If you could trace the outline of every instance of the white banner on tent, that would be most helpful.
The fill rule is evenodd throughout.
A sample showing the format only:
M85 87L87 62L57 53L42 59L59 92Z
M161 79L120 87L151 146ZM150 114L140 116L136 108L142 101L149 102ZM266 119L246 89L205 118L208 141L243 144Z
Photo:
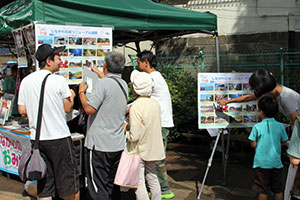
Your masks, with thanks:
M62 54L61 58L62 60L58 74L62 75L67 79L69 84L77 84L81 82L83 76L82 72L84 67L97 67L101 69L104 63L104 58L107 52L112 51L112 28L102 27L69 26L65 25L58 25L36 24L35 27L35 34L36 48L43 44L49 44L53 46L66 46L66 50Z
M231 103L225 106L219 106L217 101L224 99L233 99L245 95L252 93L251 89L248 83L251 73L198 73L198 125L199 129L214 128L232 128L251 127L258 122L257 104L256 102L238 103Z
M23 147L26 146L31 145L30 143L30 139L29 135L25 135L16 133L5 129L0 128L0 170L11 173L12 174L18 175L18 170L19 162L21 158L22 152Z

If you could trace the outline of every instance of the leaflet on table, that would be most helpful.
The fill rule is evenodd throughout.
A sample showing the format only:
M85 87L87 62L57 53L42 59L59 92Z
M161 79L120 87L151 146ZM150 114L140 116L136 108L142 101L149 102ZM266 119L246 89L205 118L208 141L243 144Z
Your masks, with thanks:
M5 123L8 119L11 114L14 98L15 96L13 94L5 93L4 94L0 99L0 124L2 125L6 124Z
M256 102L238 103L231 103L224 106L219 105L218 101L223 99L228 100L252 93L251 89L248 83L249 78L251 75L251 73L198 73L198 121L199 128L228 128L232 127L236 128L243 127L251 127L258 122L257 104Z
M112 28L102 27L71 26L59 25L35 24L36 35L35 33L36 41L36 48L42 44L49 44L53 46L66 46L66 50L62 53L61 58L62 59L59 72L56 73L63 76L68 80L68 84L77 84L83 81L83 67L99 67L103 66L106 53L112 50Z

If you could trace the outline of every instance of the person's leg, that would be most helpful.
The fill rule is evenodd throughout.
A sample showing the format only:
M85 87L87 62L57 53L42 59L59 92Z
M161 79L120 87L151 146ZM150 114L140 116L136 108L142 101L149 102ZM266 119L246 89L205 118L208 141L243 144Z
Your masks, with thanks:
M109 193L112 199L113 200L120 200L121 198L120 186L114 184L114 180L116 175L117 170L120 160L122 152L123 151L119 151L117 152L108 152L110 161L110 165L111 165L109 173L109 179L108 183Z
M149 200L149 197L146 189L145 180L145 163L141 158L140 163L139 176L139 180L138 187L135 191L136 196L136 200Z
M159 182L157 175L156 167L156 163L154 162L145 162L145 175L146 181L150 189L151 195L151 200L161 200L161 190Z
M168 177L166 167L166 160L156 161L157 169L157 176L160 184L162 196L162 198L166 198L166 199L175 197L174 196L174 193L172 192L168 182ZM166 153L167 147L167 137L169 133L169 130L166 128L162 128L162 134L164 147Z
M282 200L283 198L283 193L278 193L274 195L274 200Z
M58 139L56 143L52 145L52 153L51 158L53 166L55 179L55 184L56 192L59 197L63 198L74 199L79 198L79 178L77 160L75 156L75 151L73 142L70 136L66 138Z
M267 194L265 194L259 193L258 196L258 200L267 200Z
M66 198L63 199L74 200L79 200L80 198L80 192L76 192L78 193L71 195Z
M105 152L96 151L94 150L90 150L88 156L89 162L88 169L89 167L88 180L88 189L91 199L108 200L110 200L108 189L107 187L109 178L108 179L109 170L109 166L110 168Z

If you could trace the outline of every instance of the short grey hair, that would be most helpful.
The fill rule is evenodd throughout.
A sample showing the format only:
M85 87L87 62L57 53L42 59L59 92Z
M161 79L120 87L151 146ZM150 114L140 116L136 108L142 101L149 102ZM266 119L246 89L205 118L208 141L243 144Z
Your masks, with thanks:
M108 72L113 73L122 73L122 72L124 68L125 63L125 59L124 55L118 52L108 52L105 57L105 61L107 68Z

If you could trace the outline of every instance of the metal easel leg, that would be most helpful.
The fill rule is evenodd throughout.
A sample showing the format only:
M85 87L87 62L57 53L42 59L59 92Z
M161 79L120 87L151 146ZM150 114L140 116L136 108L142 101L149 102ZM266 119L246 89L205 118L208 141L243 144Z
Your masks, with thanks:
M209 169L211 166L214 154L219 140L221 134L223 134L223 130L220 129L217 136L212 152L210 158L209 158L207 167L205 173L201 186L200 191L198 195L197 199L200 200L200 197L204 187L206 178L207 178L208 173Z
M223 164L224 168L223 169L223 185L225 185L226 181L227 168L227 164L229 156L230 140L230 135L231 131L230 130L228 131L227 140L226 151L225 158L225 162Z

